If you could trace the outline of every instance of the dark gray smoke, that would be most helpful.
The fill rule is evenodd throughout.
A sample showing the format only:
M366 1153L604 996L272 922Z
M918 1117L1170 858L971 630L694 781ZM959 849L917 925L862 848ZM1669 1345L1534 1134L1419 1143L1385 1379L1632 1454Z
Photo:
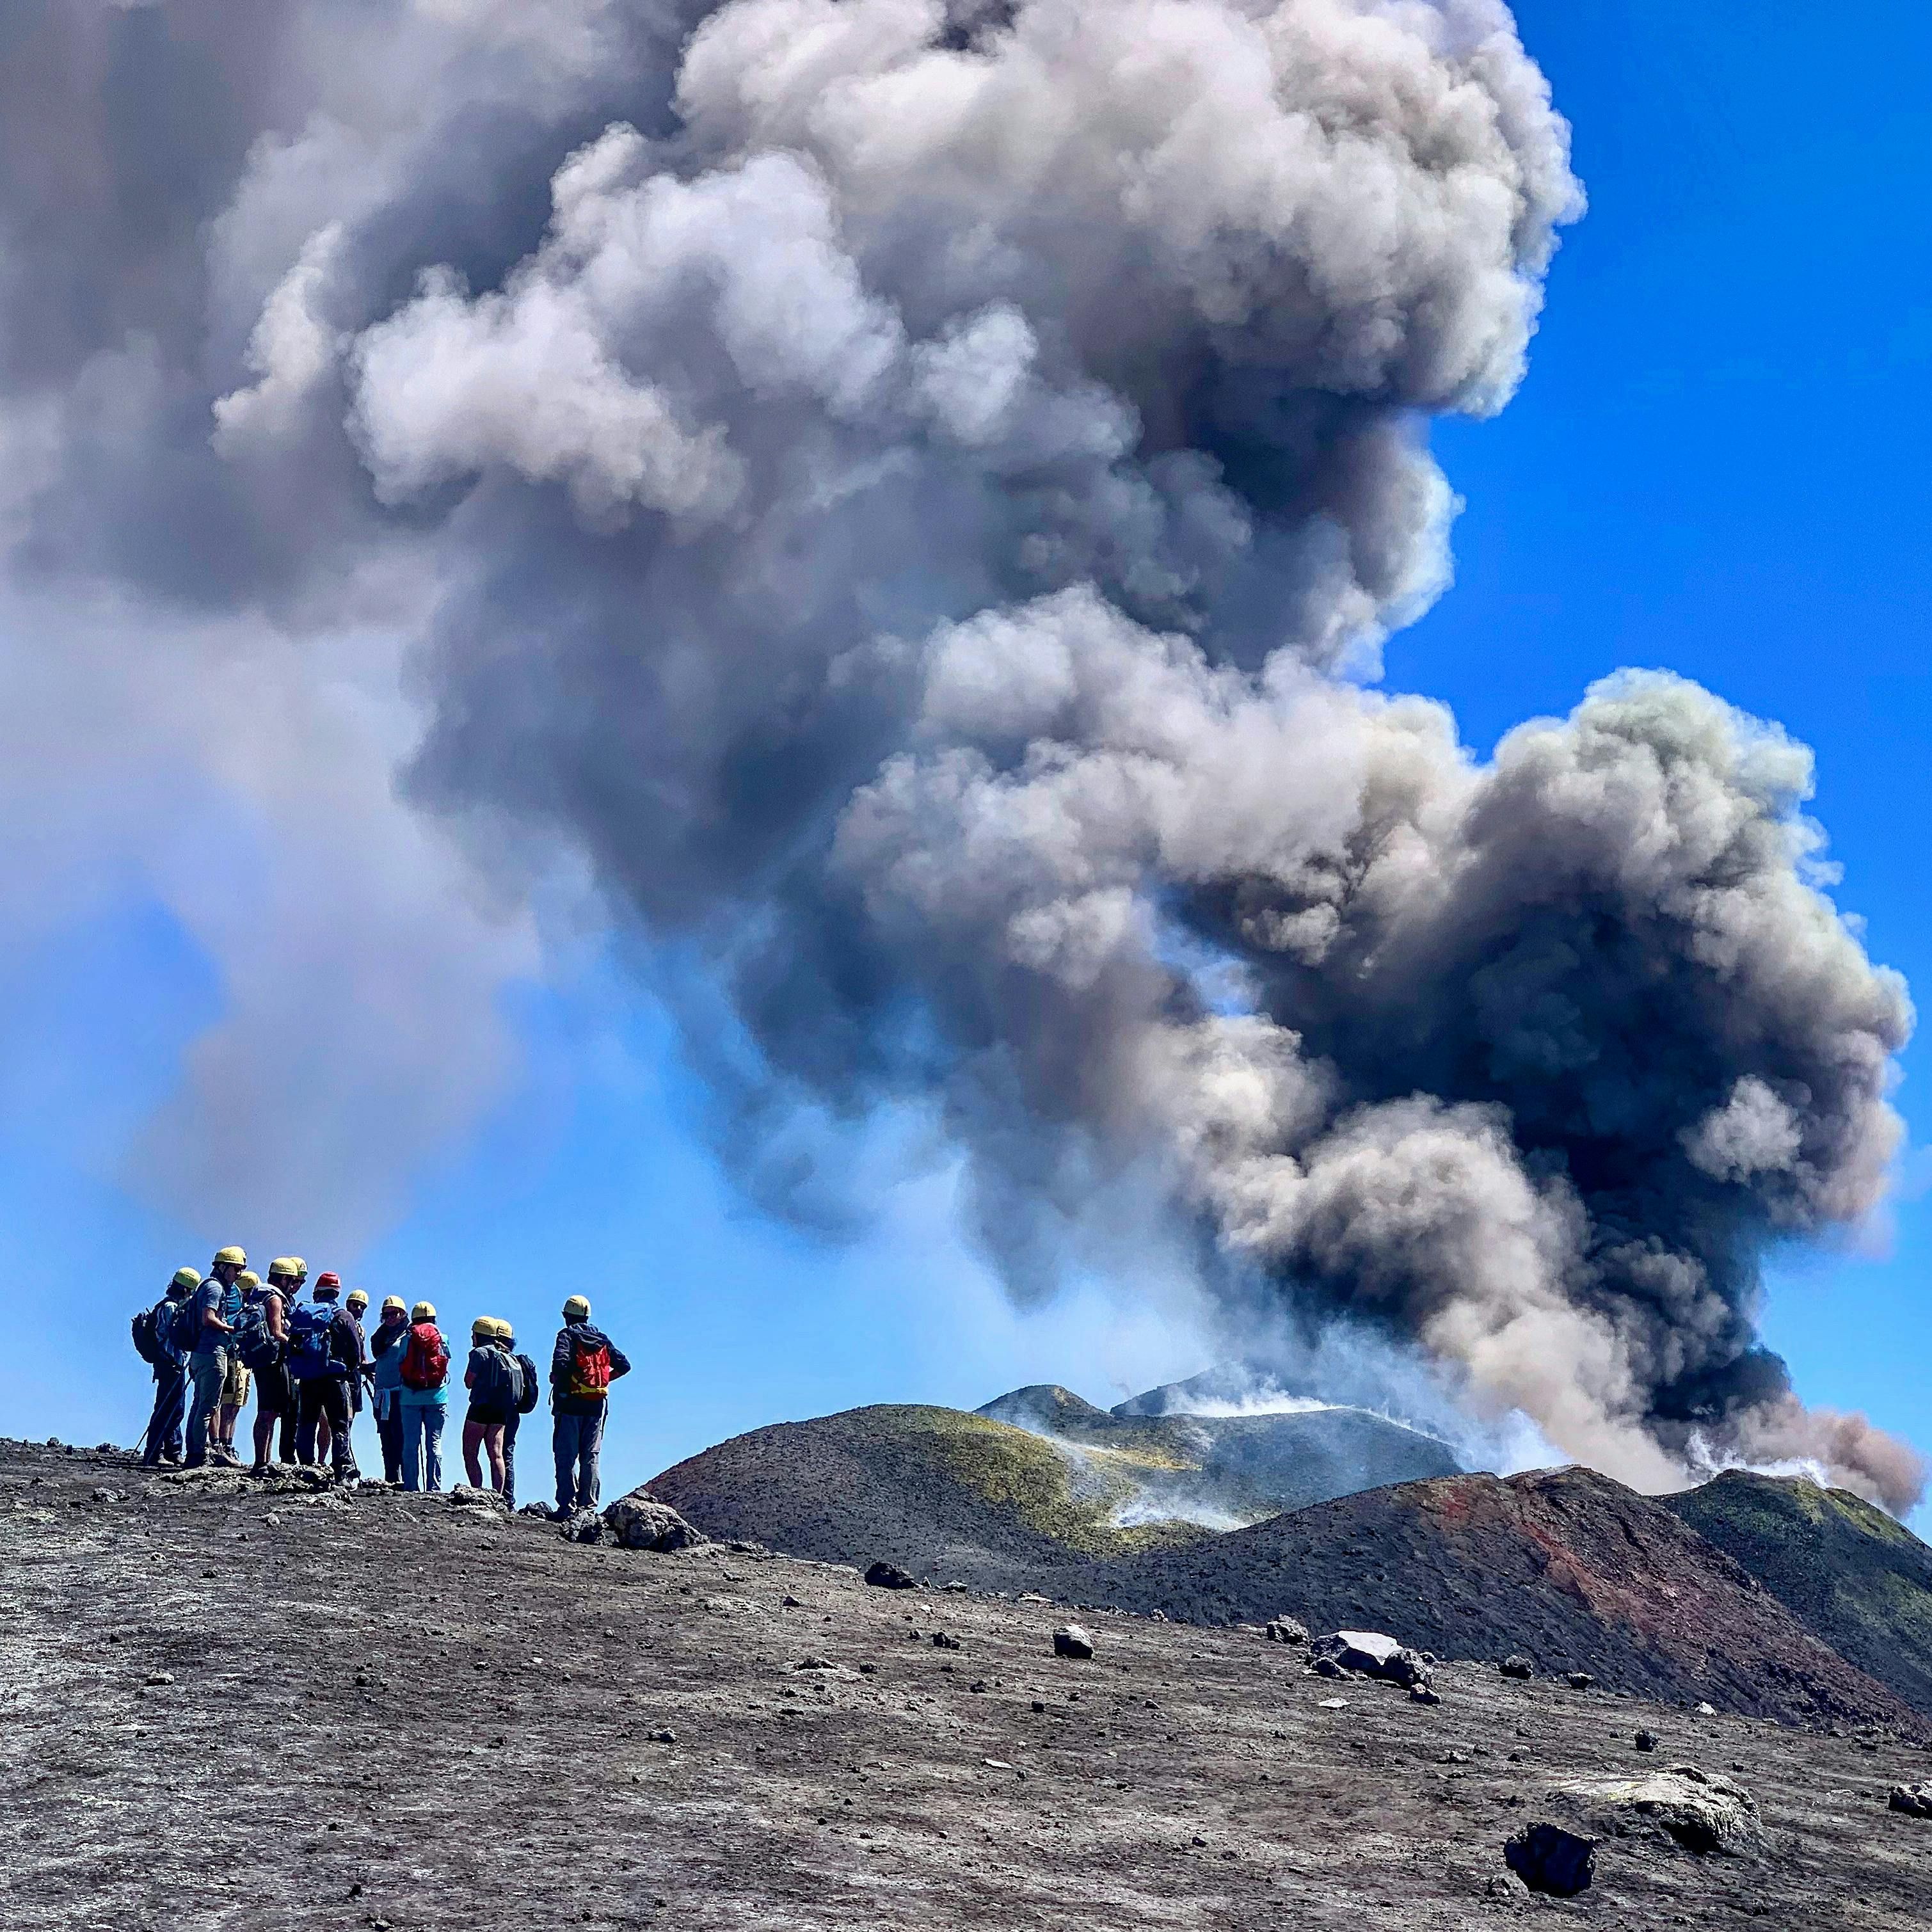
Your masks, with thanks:
M1474 763L1438 706L1365 689L1381 639L1445 586L1451 496L1426 446L1427 416L1499 408L1520 380L1557 229L1580 208L1563 125L1498 0L1035 0L998 9L914 0L737 0L711 11L603 0L99 8L72 0L14 29L1 85L73 152L6 185L9 410L38 437L16 567L327 631L371 621L411 628L431 723L410 784L501 871L533 875L560 849L586 858L610 902L724 993L745 1076L740 1158L798 1101L854 1115L909 1096L934 1108L969 1164L980 1232L1019 1288L1052 1282L1100 1198L1133 1189L1195 1231L1203 1277L1238 1306L1256 1287L1418 1342L1491 1408L1521 1408L1566 1450L1655 1487L1712 1459L1808 1460L1897 1508L1918 1493L1916 1460L1857 1419L1808 1414L1753 1328L1765 1249L1864 1214L1879 1198L1898 1129L1884 1094L1910 1008L1822 895L1804 751L1677 679L1624 674Z

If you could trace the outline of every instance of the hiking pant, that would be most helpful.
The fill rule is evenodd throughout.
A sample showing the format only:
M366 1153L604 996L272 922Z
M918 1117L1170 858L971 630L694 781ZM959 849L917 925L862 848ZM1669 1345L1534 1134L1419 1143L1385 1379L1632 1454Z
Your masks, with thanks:
M600 1402L592 1413L586 1414L557 1414L554 1418L554 1444L558 1510L566 1514L596 1507L599 1495L599 1456L605 1416L605 1406Z
M269 1432L277 1438L271 1445L274 1450L277 1459L285 1464L296 1461L296 1438L298 1403L295 1383L286 1362L278 1362L256 1372L255 1387L258 1420L269 1420L274 1425Z
M334 1472L340 1477L356 1473L350 1438L347 1392L344 1379L336 1376L315 1376L302 1379L297 1384L299 1411L296 1453L299 1462L310 1466L316 1461L317 1424L326 1416L331 1431L331 1460Z
M521 1418L520 1412L512 1410L503 1426L502 1451L504 1466L504 1482L502 1494L506 1508L514 1509L514 1454L517 1436Z
M143 1465L152 1466L159 1462L164 1454L178 1460L182 1454L187 1381L187 1371L180 1363L170 1360L152 1365L156 1391L150 1420L144 1440L142 1456Z
M210 1444L210 1422L218 1415L228 1372L229 1350L220 1348L194 1352L188 1359L188 1374L194 1390L186 1425L185 1464L191 1468L206 1462Z
M442 1404L404 1404L401 1408L403 1432L402 1480L405 1490L440 1491L442 1476L440 1444L446 1412Z
M376 1424L384 1468L384 1480L392 1484L400 1484L403 1480L404 1445L402 1412L400 1403L392 1396L388 1412L377 1414Z

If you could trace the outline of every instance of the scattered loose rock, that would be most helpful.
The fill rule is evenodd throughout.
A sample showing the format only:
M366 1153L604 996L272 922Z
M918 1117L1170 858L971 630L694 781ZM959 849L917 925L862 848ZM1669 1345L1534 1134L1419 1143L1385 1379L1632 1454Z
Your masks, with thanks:
M1566 1682L1571 1689L1580 1691L1587 1690L1594 1686L1595 1679L1591 1673L1582 1671L1572 1671L1566 1674Z
M1910 1785L1901 1784L1892 1787L1888 1802L1891 1810L1911 1816L1932 1818L1932 1780Z
M1305 1625L1292 1617L1279 1616L1270 1620L1264 1627L1265 1636L1268 1641L1290 1645L1301 1645L1307 1642L1310 1634Z
M1079 1660L1091 1659L1094 1654L1094 1643L1089 1633L1081 1625L1070 1624L1057 1629L1053 1634L1052 1648L1057 1657Z
M604 1520L614 1542L624 1549L662 1553L702 1546L710 1540L671 1507L640 1491L634 1491L610 1504L604 1513Z
M916 1587L915 1580L905 1570L888 1562L880 1560L872 1563L865 1573L864 1582L875 1587L894 1589L909 1589Z
M1507 1678L1520 1680L1528 1680L1534 1676L1534 1667L1531 1660L1520 1654L1512 1654L1502 1660L1497 1666L1500 1674Z
M1507 1841L1504 1850L1507 1864L1530 1890L1564 1898L1575 1896L1588 1887L1594 1876L1595 1841L1546 1821L1527 1824Z
M1647 1730L1640 1730L1634 1736L1634 1748L1640 1752L1654 1752L1658 1748L1658 1741L1654 1733Z

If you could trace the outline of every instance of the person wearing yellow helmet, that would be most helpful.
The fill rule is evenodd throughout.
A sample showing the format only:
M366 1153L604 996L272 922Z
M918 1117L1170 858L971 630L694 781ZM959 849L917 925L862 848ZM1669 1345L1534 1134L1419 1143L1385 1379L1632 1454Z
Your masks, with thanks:
M224 1460L238 1463L234 1440L237 1418L249 1398L253 1371L242 1359L239 1343L250 1318L250 1310L262 1292L260 1276L244 1268L236 1276L236 1286L241 1293L242 1304L236 1319L236 1334L230 1347L228 1369L220 1410L212 1426L214 1439L211 1447L218 1444Z
M368 1338L371 1359L371 1399L383 1460L385 1481L399 1485L403 1480L404 1428L400 1401L400 1370L404 1358L400 1345L406 1340L410 1328L408 1306L399 1296L390 1294L382 1301L379 1324Z
M562 1304L563 1326L554 1343L550 1372L554 1420L553 1439L558 1518L597 1507L600 1493L599 1462L610 1384L629 1371L631 1364L621 1351L591 1320L590 1303L583 1294L572 1294Z
M246 1267L246 1254L240 1246L225 1246L214 1254L208 1276L195 1292L189 1307L188 1370L194 1394L187 1420L184 1466L192 1469L212 1460L225 1466L238 1461L231 1451L224 1451L218 1438L218 1415L228 1376L232 1338L242 1312L242 1293L238 1279Z
M518 1436L523 1416L534 1411L541 1398L542 1382L537 1366L529 1354L517 1352L512 1324L506 1320L497 1318L493 1323L496 1346L515 1361L518 1372L519 1400L505 1424L502 1440L504 1475L502 1493L506 1507L515 1508L515 1454Z
M202 1277L194 1268L184 1267L176 1270L160 1300L134 1318L134 1334L136 1349L151 1366L156 1389L150 1419L143 1440L142 1466L151 1468L163 1463L177 1464L182 1460L187 1377L182 1352L174 1337L178 1319L185 1318L188 1300L201 1285Z
M399 1399L403 1423L402 1475L404 1490L436 1491L441 1488L441 1443L447 1408L450 1354L437 1326L435 1307L426 1300L418 1300L412 1307L399 1369Z

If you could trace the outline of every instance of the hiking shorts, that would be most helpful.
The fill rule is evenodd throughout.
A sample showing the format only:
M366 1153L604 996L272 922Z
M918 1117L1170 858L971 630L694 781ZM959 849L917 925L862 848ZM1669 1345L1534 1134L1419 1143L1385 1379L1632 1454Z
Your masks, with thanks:
M279 1364L256 1372L257 1414L263 1415L293 1416L297 1412L297 1402L292 1378L286 1364Z
M469 1407L466 1418L466 1426L489 1427L506 1426L510 1419L513 1411L502 1405L493 1403L479 1404L473 1402Z
M231 1354L222 1397L224 1406L238 1408L246 1404L251 1381L251 1372L241 1364L238 1358Z

